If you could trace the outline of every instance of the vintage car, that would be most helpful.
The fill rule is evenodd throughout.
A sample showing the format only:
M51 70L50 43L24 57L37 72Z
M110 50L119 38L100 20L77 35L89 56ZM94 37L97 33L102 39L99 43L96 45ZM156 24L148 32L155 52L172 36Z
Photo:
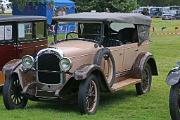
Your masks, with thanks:
M25 55L30 54L28 55L33 55L37 53L40 49L47 47L48 44L46 30L46 19L45 17L37 16L1 16L0 19L0 65L0 86L3 86L4 82L4 76L2 72L2 69L5 64L9 61L13 59L17 59L21 58Z
M6 81L3 90L3 94L4 104L7 109L23 108L26 106L28 99L33 100L48 100L65 98L69 95L77 95L77 98L80 111L83 114L93 114L96 112L100 97L100 92L116 92L127 86L132 84L136 86L136 90L138 95L144 94L150 91L152 75L158 75L158 73L155 60L153 56L149 51L149 30L151 23L151 18L135 13L132 14L128 13L95 13L84 13L72 14L54 18L55 27L57 32L58 25L61 24L70 22L76 24L77 31L70 32L66 34L66 39L60 40L56 34L55 38L55 44L38 52L36 56L25 55L22 59L16 60L12 60L3 67L3 71L6 77Z
M176 67L171 70L168 75L167 79L167 83L170 87L171 86L169 98L169 105L170 113L172 120L180 120L180 62L178 62Z

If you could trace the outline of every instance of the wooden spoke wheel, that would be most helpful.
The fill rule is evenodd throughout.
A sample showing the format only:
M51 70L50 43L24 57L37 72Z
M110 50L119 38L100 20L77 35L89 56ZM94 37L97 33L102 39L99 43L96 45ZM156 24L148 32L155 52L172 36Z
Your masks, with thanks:
M6 76L5 86L4 84L3 91L3 96L4 104L7 109L13 109L24 108L26 105L28 100L22 93L21 94L22 90L19 80L17 76L8 76L7 78Z

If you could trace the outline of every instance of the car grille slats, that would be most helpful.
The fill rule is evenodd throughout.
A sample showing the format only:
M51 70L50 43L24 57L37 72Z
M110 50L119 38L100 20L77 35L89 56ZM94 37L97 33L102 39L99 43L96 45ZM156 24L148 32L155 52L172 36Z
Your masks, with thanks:
M37 63L37 70L38 78L39 82L47 84L59 84L61 79L61 72L59 64L60 58L53 54L40 54L42 55L38 56Z

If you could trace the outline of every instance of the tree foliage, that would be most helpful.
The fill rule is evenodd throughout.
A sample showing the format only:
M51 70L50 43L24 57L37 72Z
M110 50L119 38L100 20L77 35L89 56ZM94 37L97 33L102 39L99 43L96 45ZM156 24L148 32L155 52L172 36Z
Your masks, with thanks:
M44 3L48 1L46 0L10 0L12 3L17 5L19 9L23 9L26 5L26 4L30 2L34 5L40 3ZM51 4L54 4L54 0L49 0Z
M80 12L85 12L93 10L99 11L100 12L107 11L107 7L111 12L128 12L133 10L137 8L139 6L137 5L144 6L159 6L176 5L180 5L180 0L73 0L75 3L76 1L77 9ZM11 1L15 4L17 4L19 8L23 8L27 3L28 2L32 2L34 4L41 2L42 3L46 2L48 0L9 0ZM53 5L53 1L55 0L49 0Z
M77 5L78 11L88 11L95 10L101 12L108 10L107 9L107 7L110 11L115 12L115 11L122 12L128 12L136 8L137 6L137 0L73 0L75 1Z

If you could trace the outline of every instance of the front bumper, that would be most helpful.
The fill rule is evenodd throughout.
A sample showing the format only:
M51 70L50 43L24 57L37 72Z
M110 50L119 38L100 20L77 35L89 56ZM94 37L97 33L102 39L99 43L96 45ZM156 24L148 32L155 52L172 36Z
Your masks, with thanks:
M37 97L38 98L45 98L49 99L54 98L58 98L59 96L60 91L61 91L64 86L63 84L52 84L54 85L50 84L45 84L36 82L32 82L34 83L29 84L25 87L23 89L22 93L25 94L26 94Z

